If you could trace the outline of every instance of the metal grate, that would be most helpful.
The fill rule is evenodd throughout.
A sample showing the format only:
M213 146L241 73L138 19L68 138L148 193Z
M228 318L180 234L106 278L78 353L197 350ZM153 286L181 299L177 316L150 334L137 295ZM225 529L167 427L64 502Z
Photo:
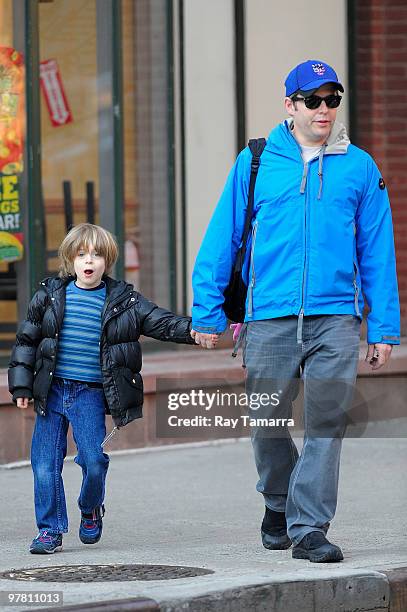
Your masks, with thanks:
M0 578L32 582L81 582L134 581L169 580L207 575L215 573L211 570L192 567L157 565L125 565L79 565L42 567L13 570L0 573Z

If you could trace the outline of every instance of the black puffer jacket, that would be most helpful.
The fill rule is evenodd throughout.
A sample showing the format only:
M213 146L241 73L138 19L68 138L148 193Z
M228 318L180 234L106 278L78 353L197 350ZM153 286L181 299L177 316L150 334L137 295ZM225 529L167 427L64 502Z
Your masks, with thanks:
M191 323L190 318L178 316L157 306L135 291L132 285L105 276L106 290L106 300L102 314L102 327L100 343L100 359L107 413L111 413L116 425L123 426L142 416L143 394L143 382L140 373L142 362L141 348L138 341L141 334L160 340L194 345L194 341L190 335ZM34 398L34 410L41 415L45 415L48 395L55 369L58 339L64 316L66 286L73 278L66 279L50 278L44 280L30 302L27 318L20 324L9 367L9 388L15 402L18 397Z

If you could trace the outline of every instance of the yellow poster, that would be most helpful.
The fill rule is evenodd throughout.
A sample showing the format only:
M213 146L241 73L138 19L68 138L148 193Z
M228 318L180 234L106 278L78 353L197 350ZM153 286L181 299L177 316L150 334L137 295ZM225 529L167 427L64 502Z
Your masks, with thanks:
M5 174L19 173L23 171L24 138L25 131L24 90L24 67L23 56L17 51L10 47L0 47L0 173Z
M20 260L23 255L23 237L21 223L20 205L19 184L19 175L5 175L0 174L0 261L10 262Z

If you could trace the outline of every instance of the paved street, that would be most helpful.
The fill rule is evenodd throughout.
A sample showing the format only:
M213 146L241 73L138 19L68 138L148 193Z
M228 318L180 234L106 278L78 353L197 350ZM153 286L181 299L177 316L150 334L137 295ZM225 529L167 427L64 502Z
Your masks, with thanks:
M317 565L291 558L291 551L267 551L260 545L259 528L263 512L262 497L255 492L256 477L250 442L246 439L210 445L171 448L112 456L108 480L104 536L98 545L85 547L77 537L79 515L75 504L80 484L80 469L72 462L66 462L64 477L69 504L70 532L64 539L64 551L51 556L33 556L28 553L29 542L36 533L32 505L32 477L30 468L0 469L0 486L2 493L0 536L2 544L0 571L19 568L71 564L100 564L135 563L195 566L215 570L213 575L167 581L51 584L0 580L0 589L63 590L65 604L141 596L151 597L162 604L162 610L179 610L181 603L206 594L262 584L290 584L292 600L302 595L300 588L304 580L315 586L317 580L357 580L364 576L364 587L374 603L386 586L377 572L386 568L407 567L407 531L406 527L407 485L407 440L394 438L345 439L342 458L340 495L337 515L330 531L330 538L342 546L345 556L344 563ZM15 606L2 608L5 612L27 609ZM315 609L303 600L304 612ZM249 609L281 609L255 606ZM334 604L328 610L343 609ZM190 609L213 609L199 606Z

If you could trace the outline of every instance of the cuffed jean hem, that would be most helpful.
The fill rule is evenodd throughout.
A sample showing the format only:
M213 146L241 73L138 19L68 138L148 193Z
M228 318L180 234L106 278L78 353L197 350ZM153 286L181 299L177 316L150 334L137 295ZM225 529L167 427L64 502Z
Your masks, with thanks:
M92 514L95 509L104 505L104 501L102 501L102 503L90 508L90 507L83 508L78 504L79 511L84 514Z
M323 528L317 527L310 527L306 526L300 530L294 535L290 535L290 530L288 530L288 535L292 542L294 546L298 545L305 536L310 533L316 531L323 533L326 537L327 532Z
M37 525L38 531L44 531L46 530L48 534L53 535L57 535L61 534L68 533L68 528L52 529L45 526L40 527L38 526Z
M265 506L269 509L276 512L286 512L286 507L287 495L280 495L274 494L271 496L265 493L262 493L263 495ZM272 497L274 499L269 499Z
M102 507L103 504L104 506L104 499L102 499L101 503L98 503L91 507L81 507L81 506L78 499L78 507L80 512L86 514L90 514L95 510Z

